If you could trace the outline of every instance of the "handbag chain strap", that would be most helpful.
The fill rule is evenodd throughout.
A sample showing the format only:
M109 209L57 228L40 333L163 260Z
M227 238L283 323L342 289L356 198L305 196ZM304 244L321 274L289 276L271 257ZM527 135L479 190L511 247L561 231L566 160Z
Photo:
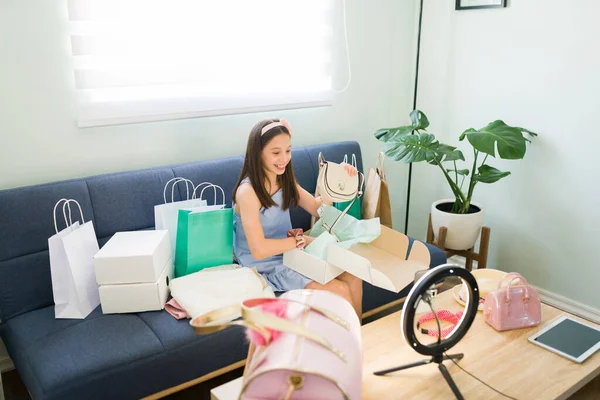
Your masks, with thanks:
M326 223L324 219L322 220L322 224L325 229L332 235L337 238L333 231L336 226L343 216L345 216L357 200L357 199L361 197L363 193L362 189L364 184L364 173L358 172L359 176L359 180L358 185L357 194L350 203L341 213L335 220L331 226Z
M335 219L334 223L330 226L326 223L324 219L322 219L322 223L323 227L327 230L327 232L334 236L337 240L337 237L333 231L333 230L344 215L348 214L347 213L356 201L358 197L355 197L345 209L345 210L341 212L339 216Z

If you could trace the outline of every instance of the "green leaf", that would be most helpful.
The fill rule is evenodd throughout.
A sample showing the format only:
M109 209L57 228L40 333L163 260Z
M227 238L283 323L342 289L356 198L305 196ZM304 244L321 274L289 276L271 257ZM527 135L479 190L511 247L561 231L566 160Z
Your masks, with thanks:
M538 136L538 134L529 130L525 128L519 127L515 127L518 129L529 134L532 138ZM525 140L530 143L531 143L531 139L530 141L526 136L525 139Z
M381 128L383 129L378 129L374 134L376 138L377 139L383 142L387 141L396 134L396 130L393 128Z
M412 132L413 128L412 126L400 126L402 127L390 128L384 128L377 130L374 134L376 138L380 141L384 142L393 141L397 141L398 137Z
M383 149L386 156L396 161L402 160L406 163L425 161L430 162L436 159L438 155L437 150L439 143L433 134L425 133L419 133L421 134L408 135L404 135L399 138L398 142L388 142L384 144Z
M462 151L461 151L455 147L446 145L440 143L439 147L438 148L438 153L441 153L444 157L443 162L460 160L465 161L464 155L463 155Z
M448 172L456 172L458 175L465 176L469 174L469 169L456 169L458 170L451 169L447 169Z
M405 154L402 154L402 152L400 148L401 144L396 142L387 142L383 144L382 152L383 151L385 155L385 156L395 161L403 160L401 159L404 158Z
M392 128L386 128L378 129L373 135L380 141L385 143L392 141L396 142L400 142L403 135L407 135L414 131L423 130L429 126L429 122L425 114L418 110L415 110L410 114L412 125L408 126L403 126Z
M524 157L526 150L526 141L520 129L507 125L502 120L496 120L485 127L477 131L469 130L464 132L461 138L465 135L473 147L477 150L495 157L495 149L497 145L498 155L503 159L520 159Z
M429 122L428 119L425 114L421 111L417 109L415 110L414 110L410 113L410 117L412 122L412 126L414 130L421 130L425 129L429 126Z
M469 128L462 133L459 138L459 141L463 141L468 133L471 132L477 132L477 130L473 128Z
M465 159L463 153L455 147L440 143L436 150L437 154L436 158L430 164L437 164L440 162L453 161L460 160L464 161Z
M519 127L515 127L518 129L522 131L527 133L533 137L537 137L538 135L538 134L525 128Z
M475 181L485 183L493 183L511 174L507 171L501 171L495 168L488 165L482 165L478 170L478 174L475 174L474 179Z

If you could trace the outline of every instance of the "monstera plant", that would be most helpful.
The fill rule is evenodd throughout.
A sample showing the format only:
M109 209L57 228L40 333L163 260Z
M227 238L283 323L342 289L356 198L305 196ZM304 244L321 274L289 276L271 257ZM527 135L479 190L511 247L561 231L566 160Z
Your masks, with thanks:
M511 174L507 171L501 171L489 164L490 157L511 160L521 159L525 156L527 142L538 134L524 128L511 126L500 120L493 121L481 129L468 128L459 136L459 141L467 140L473 150L473 158L466 167L458 164L466 161L463 152L456 147L439 142L432 133L427 132L429 121L425 114L418 109L410 113L411 125L376 130L375 137L383 143L383 151L388 158L406 163L426 162L440 169L454 195L454 199L436 202L432 208L432 216L435 233L439 226L448 226L447 248L470 246L475 242L483 221L483 215L480 208L472 203L474 189L478 183L491 184ZM446 220L436 223L435 217L441 213L467 216L472 215L471 219L480 227L473 227L470 233L453 232L452 225L465 226L464 219L453 223L450 216L445 216ZM457 244L452 247L452 232L454 237L469 236L466 244Z

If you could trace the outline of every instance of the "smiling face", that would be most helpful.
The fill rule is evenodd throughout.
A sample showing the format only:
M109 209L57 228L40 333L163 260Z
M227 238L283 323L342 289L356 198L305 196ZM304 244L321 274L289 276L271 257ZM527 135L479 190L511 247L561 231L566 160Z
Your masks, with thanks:
M291 158L291 138L289 134L285 133L281 133L273 137L264 147L262 151L261 158L263 167L268 176L273 174L276 176L283 175L287 166L290 162Z
M248 178L263 208L268 208L277 205L272 198L274 189L280 189L283 196L281 207L285 210L289 209L293 204L297 205L299 201L299 194L291 158L291 128L287 122L277 124L282 120L275 118L270 118L256 122L249 135L243 167L233 192L233 200L235 201L237 189ZM269 130L265 128L272 124Z

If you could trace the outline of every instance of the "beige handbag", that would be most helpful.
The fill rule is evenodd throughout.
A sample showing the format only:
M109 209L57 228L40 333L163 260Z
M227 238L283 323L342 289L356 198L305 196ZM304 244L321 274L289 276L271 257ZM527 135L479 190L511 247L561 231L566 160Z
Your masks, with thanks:
M321 153L319 153L318 162L319 160L319 174L317 180L317 191L324 201L333 203L338 202L350 202L347 206L331 225L326 224L325 221L322 222L323 226L329 233L333 234L333 229L340 220L350 209L356 200L361 197L363 193L364 175L360 172L354 176L349 176L343 165L326 161Z

